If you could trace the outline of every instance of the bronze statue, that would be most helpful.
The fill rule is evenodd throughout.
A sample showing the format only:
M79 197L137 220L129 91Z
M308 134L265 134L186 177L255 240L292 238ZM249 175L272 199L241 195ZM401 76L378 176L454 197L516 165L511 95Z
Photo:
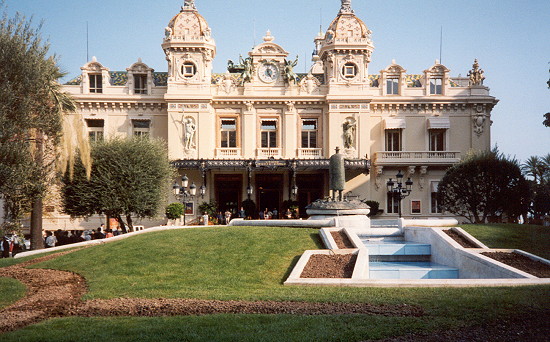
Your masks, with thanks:
M243 67L242 78L242 82L241 86L248 82L252 82L253 68L252 59L251 57L247 57L247 58L243 60L241 55L240 58L240 62Z
M344 156L338 152L341 150L336 146L336 153L330 157L329 168L329 174L330 182L329 187L332 192L332 201L343 201L343 193L345 186L345 173ZM338 197L336 196L338 192Z
M292 82L296 83L297 81L297 76L294 71L293 69L298 63L298 55L294 61L287 61L285 58L284 62L285 66L284 67L284 73L285 79L289 84Z
M184 0L184 7L182 8L187 9L196 9L195 2L195 0Z

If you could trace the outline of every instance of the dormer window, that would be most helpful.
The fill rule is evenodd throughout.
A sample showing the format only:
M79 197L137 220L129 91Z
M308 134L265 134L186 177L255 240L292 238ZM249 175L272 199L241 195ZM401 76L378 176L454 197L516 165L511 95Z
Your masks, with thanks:
M138 75L134 75L134 93L137 94L147 94L147 75L145 74L136 74Z
M386 82L387 82L387 94L390 95L398 95L399 93L399 78L397 77L389 77Z
M433 95L441 95L442 93L442 78L431 78L430 81L430 94Z
M185 62L182 66L182 75L186 78L192 78L196 73L196 67L194 63L190 62Z
M89 89L90 93L101 93L103 92L102 81L102 75L100 74L90 74L88 75L89 79Z
M354 78L357 74L357 66L353 63L350 62L345 64L342 71L344 77L349 79Z

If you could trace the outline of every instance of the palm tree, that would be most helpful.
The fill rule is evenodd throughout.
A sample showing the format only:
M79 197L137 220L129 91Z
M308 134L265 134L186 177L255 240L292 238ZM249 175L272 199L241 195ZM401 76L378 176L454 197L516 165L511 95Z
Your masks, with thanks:
M539 184L539 181L543 178L544 174L545 166L543 160L537 156L530 156L525 163L521 165L521 169L525 176L533 178L535 184Z

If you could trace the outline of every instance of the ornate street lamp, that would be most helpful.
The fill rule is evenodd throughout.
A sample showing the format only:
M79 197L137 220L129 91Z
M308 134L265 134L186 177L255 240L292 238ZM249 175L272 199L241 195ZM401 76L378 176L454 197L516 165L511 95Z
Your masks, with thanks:
M296 200L298 192L298 188L296 184L294 184L291 188L291 194L293 198L293 200Z
M246 191L247 191L248 200L252 199L251 198L252 193L253 195L253 187L249 184L247 187Z
M189 178L185 175L181 179L181 186L175 182L173 186L173 192L175 197L181 200L184 206L184 225L186 225L186 216L185 211L187 208L186 204L187 202L187 198L191 198L191 199L195 197L197 193L197 187L194 182L188 187L189 182ZM202 185L199 190L202 198L206 192L206 186Z
M404 176L401 172L401 169L396 176L397 182L395 182L390 178L387 184L388 193L393 199L398 201L398 208L399 218L403 217L402 216L402 209L401 202L405 197L409 196L412 190L413 181L409 177L405 183L405 187L403 187L403 180Z

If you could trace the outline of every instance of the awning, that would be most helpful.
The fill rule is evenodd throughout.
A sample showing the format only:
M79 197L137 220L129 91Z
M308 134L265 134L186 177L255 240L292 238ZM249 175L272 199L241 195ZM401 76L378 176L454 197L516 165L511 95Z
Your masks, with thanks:
M406 127L406 123L405 119L401 118L388 118L384 119L384 128L385 130L392 129L405 129Z
M450 127L450 122L449 118L445 118L437 117L438 118L433 117L428 119L427 129L449 129Z

